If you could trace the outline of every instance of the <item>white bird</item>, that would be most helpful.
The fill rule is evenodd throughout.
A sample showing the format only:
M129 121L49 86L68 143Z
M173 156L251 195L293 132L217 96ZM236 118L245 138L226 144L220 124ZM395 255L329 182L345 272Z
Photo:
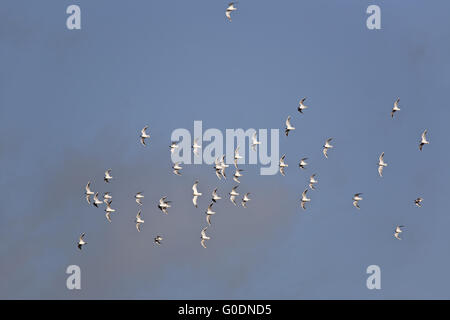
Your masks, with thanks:
M168 213L167 209L171 207L171 204L170 206L171 201L168 201L166 200L167 196L163 196L159 201L158 207L163 213L168 214Z
M210 239L211 238L207 236L205 232L207 229L207 227L206 227L202 229L201 234L201 244L205 249L206 247L205 241Z
M217 176L220 181L222 177L222 168L223 168L221 163L219 159L220 158L216 158L214 167L216 175Z
M206 213L205 211L206 215L206 220L209 225L211 225L211 215L214 215L215 213L212 209L212 207L214 203L213 201L208 207Z
M422 149L425 144L429 144L429 142L426 137L427 132L427 128L426 131L425 129L421 136L421 140L419 146L419 150L422 151Z
M261 144L261 142L257 140L257 135L256 131L255 131L252 136L252 140L251 147L253 151L256 151L256 146Z
M310 200L311 199L307 198L306 194L308 190L309 189L305 189L303 193L302 194L301 203L301 207L305 210L306 210L305 205L306 202L310 202Z
M193 195L193 200L192 200L195 207L198 207L197 200L198 202L198 197L202 195L202 193L198 192L198 188L197 187L199 182L197 181L199 180L195 181L193 187L192 185Z
M239 179L238 181L239 177L244 176L240 173L244 170L242 169L240 169L236 168L233 178L234 181L238 183L240 183Z
M172 153L174 152L177 147L178 149L178 144L176 142L172 142L170 146L170 152Z
M135 199L136 203L139 203L137 204L142 205L142 204L141 200L144 198L144 194L143 196L142 192L138 192L135 196Z
M102 201L98 199L98 194L99 194L98 192L94 195L93 200L93 204L95 207L99 207L97 206L103 203Z
M105 214L108 221L111 222L111 216L110 218L111 213L116 212L114 211L116 210L111 208L111 204L112 200L111 202L108 202L107 201L105 210L106 214Z
M86 201L90 204L91 204L90 200L90 196L93 195L94 195L94 193L90 188L90 184L91 182L89 181L86 186L85 189Z
M226 179L225 169L229 167L230 166L226 164L225 159L225 155L222 155L221 161L220 163L221 171L220 169L221 176L225 178Z
M327 151L328 153L328 149L330 149L334 147L329 143L331 142L333 138L328 138L330 139L327 139L323 147L323 153L326 158L328 158Z
M105 192L103 197L103 201L105 204L111 202L112 197L109 192Z
M284 162L285 158L285 154L282 154L284 155L280 158L279 163L279 170L282 175L285 176L284 168L289 167L287 166L289 165Z
M107 183L109 183L109 182L113 177L111 175L111 171L113 170L109 169L105 171L104 181Z
M136 224L136 228L138 232L142 231L140 229L140 225L144 223L144 221L141 217L141 211L139 210L136 216L135 222Z
M414 200L416 206L418 207L422 207L421 201L422 203L423 199L423 198L420 197L416 199L415 198L415 202Z
M243 158L239 153L239 146L237 146L234 152L234 162L236 169L237 167L237 162L240 161L238 160Z
M145 126L141 131L140 138L141 144L145 146L146 145L145 140L145 139L150 138L150 137L149 133L148 135L146 131L148 128L148 126Z
M230 22L232 21L231 16L231 12L235 11L238 9L233 5L236 3L232 2L230 2L226 10L226 14L225 12L227 18Z
M400 111L399 104L400 99L398 97L394 103L393 110L392 108L391 114L391 118L394 118L394 113L398 111Z
M354 206L358 209L360 209L359 204L358 202L364 199L361 197L362 193L357 193L353 196L352 200L353 198L353 206Z
M288 136L288 135L291 130L295 130L295 127L292 126L290 122L291 116L288 116L288 117L285 123L286 124L285 135Z
M230 201L236 206L237 206L235 199L237 198L235 197L239 195L239 193L235 191L238 187L239 186L235 186L231 189L233 190L229 193L230 197Z
M252 200L248 197L250 193L249 192L245 194L242 200L241 205L245 208L247 208L247 205L246 205L248 201Z
M405 227L403 226L398 226L395 228L394 237L397 238L399 240L401 240L400 235L399 237L400 233L404 232L400 229Z
M312 174L314 175L311 175L309 182L309 185L310 189L315 190L314 184L318 183L318 182L315 178L316 174Z
M180 162L177 162L172 166L173 172L175 175L179 175L179 176L181 175L180 170L184 169L183 168L182 166L181 168Z
M222 199L217 193L217 189L216 187L213 191L212 196L212 201L214 202L218 202L216 201Z
M305 104L304 106L304 100L305 102L306 98L304 98L299 102L298 111L301 113L303 113L303 109L304 110L308 108Z
M80 249L81 250L83 245L87 244L86 240L85 242L84 239L85 233L82 233L80 237L79 238L77 246L79 250Z
M301 169L305 169L305 168L308 163L305 161L309 158L302 158L300 161L299 166Z
M383 168L387 166L387 163L384 162L384 152L381 152L383 153L379 156L378 167L378 172L381 178L383 175L382 176L383 171Z
M160 236L158 235L154 238L154 242L159 245L161 245L161 241L164 239Z
M199 137L198 139L197 137L194 141L193 145L192 146L193 152L197 157L199 154L199 149L201 149L201 145L198 144Z

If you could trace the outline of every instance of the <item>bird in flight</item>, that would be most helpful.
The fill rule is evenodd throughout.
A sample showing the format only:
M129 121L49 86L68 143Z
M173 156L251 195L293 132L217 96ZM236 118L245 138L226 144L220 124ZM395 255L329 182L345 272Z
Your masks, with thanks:
M77 245L78 249L81 250L83 245L87 244L86 240L85 242L84 239L85 233L82 233L80 237L79 238Z
M230 201L236 206L237 206L235 199L237 198L235 197L239 195L239 193L235 190L239 187L237 186L235 186L231 189L233 190L229 193L230 197Z
M303 109L304 110L308 108L305 104L304 106L304 100L305 102L306 98L302 98L304 99L301 99L299 103L298 110L301 113L303 113Z
M300 161L299 166L301 169L305 169L307 164L309 164L305 161L309 158L302 158Z
M328 159L328 153L327 155L328 149L334 148L332 147L334 146L329 143L331 142L333 138L328 138L330 139L327 139L323 147L323 152L324 156Z
M225 12L227 18L230 22L232 21L231 16L231 14L232 12L237 10L238 9L234 6L235 4L235 2L230 2L226 10L226 14Z
M358 209L360 209L359 205L359 201L363 200L362 196L361 198L362 193L356 193L353 197L353 206L354 206Z
M256 146L261 144L261 142L257 140L257 134L255 131L252 136L252 140L251 147L253 151L256 151Z
M426 137L427 131L427 129L425 129L421 136L421 140L419 146L419 150L422 151L422 149L425 144L429 144L429 142Z
M136 203L139 203L137 204L142 205L142 202L141 202L144 197L145 196L141 193L143 192L139 192L135 195L135 199Z
M383 175L382 176L383 171L383 168L387 166L387 163L384 162L384 152L381 152L383 153L379 156L378 167L378 172L381 178Z
M140 137L140 141L142 145L146 146L145 139L151 138L150 137L149 133L148 135L146 131L148 128L148 126L145 126L141 131Z
M93 200L93 204L95 207L99 207L97 206L103 203L102 201L98 199L98 194L99 194L98 192L94 195Z
M285 123L286 124L285 135L288 136L288 135L291 130L295 130L295 127L292 126L290 122L291 116L288 116L288 117Z
M141 210L139 210L136 216L135 222L136 224L136 228L138 232L142 231L140 229L140 227L142 223L143 225L144 221L141 217Z
M400 99L398 97L394 103L393 110L392 108L391 114L391 118L394 118L394 113L401 110L399 107L399 103Z
M419 197L416 199L415 198L415 202L414 200L416 206L418 207L422 207L422 204L421 204L423 200L423 198Z
M216 187L213 191L212 196L212 201L214 202L218 202L216 201L222 199L217 193L217 189Z
M199 137L198 139L197 137L194 141L193 146L192 144L193 153L197 156L199 156L199 149L201 149L201 145L198 144Z
M109 169L105 171L104 181L107 183L109 183L109 182L113 177L112 178L111 173L112 169Z
M109 192L105 192L103 198L103 202L106 204L110 202L111 202L112 197Z
M168 214L168 213L167 209L171 207L171 204L170 206L171 201L168 201L166 200L167 196L163 196L159 201L158 207L163 213Z
M398 226L395 228L394 237L398 239L398 240L402 240L399 235L403 232L401 228L404 228L404 226Z
M247 208L247 201L248 203L251 199L248 197L250 193L249 192L245 194L242 200L241 205L245 208Z
M170 146L170 151L172 155L173 153L174 152L177 147L178 149L178 144L176 142L172 142Z
M233 180L238 183L240 183L239 179L238 181L239 177L244 176L240 173L244 170L243 169L239 169L237 167L233 176Z
M201 234L201 244L205 249L206 247L205 241L210 240L210 237L207 236L205 232L207 229L207 227L206 227L202 229Z
M108 221L111 222L111 218L110 217L111 213L115 212L115 209L112 209L111 206L112 201L109 202L108 203L107 201L105 210L106 214L105 215Z
M94 193L95 192L91 191L90 186L91 182L89 181L86 186L85 189L86 201L90 204L91 204L90 197L92 195L94 195Z
M282 154L284 155L280 158L279 163L279 170L282 175L285 176L285 172L284 169L289 165L284 162L285 158L285 154Z
M311 175L309 182L309 185L310 189L315 190L314 184L317 184L318 182L315 178L316 174L312 174L314 175Z
M173 171L174 174L179 176L181 175L180 170L182 170L183 169L180 164L180 162L176 162L172 167Z
M305 210L306 210L305 205L305 203L310 202L311 198L310 200L306 195L306 194L308 190L309 189L305 189L303 193L302 194L301 203L301 207Z
M206 213L205 211L206 215L206 220L209 226L210 224L211 226L211 215L214 215L215 213L212 209L212 207L214 203L213 201L208 207Z
M198 179L197 181L195 181L192 187L193 193L193 200L192 200L195 207L197 208L198 206L197 202L198 198L198 197L202 195L202 193L198 192L198 188L197 188L199 181L198 183Z
M161 241L164 239L160 236L158 234L154 239L154 243L155 243L159 245L161 245Z

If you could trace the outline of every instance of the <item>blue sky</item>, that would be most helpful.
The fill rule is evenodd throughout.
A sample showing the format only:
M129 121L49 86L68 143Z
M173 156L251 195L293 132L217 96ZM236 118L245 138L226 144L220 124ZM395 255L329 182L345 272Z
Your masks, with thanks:
M3 0L0 6L0 161L1 263L0 298L115 299L193 299L198 298L235 299L341 299L450 298L449 217L447 209L450 152L447 147L449 110L446 105L449 86L450 26L448 1L295 1L239 1L231 24L224 17L227 1L111 1ZM280 153L287 153L287 176L259 176L259 166L246 166L239 191L253 193L248 209L236 208L227 199L217 204L207 250L200 247L199 238L210 193L216 186L224 197L233 187L234 181L218 181L211 166L186 166L181 177L172 175L169 150L171 132L178 127L193 130L193 120L203 120L203 128L284 128L284 120L290 114L297 129L287 138L280 135ZM117 213L109 225L102 210L88 205L83 198L84 186L90 179L96 192L111 191ZM301 210L299 200L311 173L317 173L319 183L307 211ZM67 291L65 269L73 263L82 267L82 290ZM382 13L382 30L371 31L366 28L366 7L378 3ZM66 30L66 7L78 3L82 12L82 30ZM381 290L366 289L366 267L373 264L381 267ZM138 209L132 196L139 191L144 191L143 232L137 234L133 221ZM191 203L191 185L198 178L203 194L198 210ZM152 139L147 149L138 143L139 130L148 123ZM155 206L163 194L173 201L172 209L166 217ZM382 178L378 178L376 162L382 150L388 165ZM324 159L320 148L328 136L334 138L329 160ZM421 153L417 148L421 132L427 128L430 142ZM365 194L359 211L352 207L351 196L359 191ZM296 111L298 100L305 96L310 107L302 116ZM401 97L401 110L392 121L389 113L396 98ZM79 253L75 244L81 232L86 232L87 246ZM393 238L393 229L400 224L406 226L402 242ZM107 187L102 180L105 169L112 168L115 179ZM309 168L301 172L296 165L301 157L309 157ZM163 245L157 248L152 241L158 233L164 237ZM423 208L417 209L412 201L420 195L424 198Z

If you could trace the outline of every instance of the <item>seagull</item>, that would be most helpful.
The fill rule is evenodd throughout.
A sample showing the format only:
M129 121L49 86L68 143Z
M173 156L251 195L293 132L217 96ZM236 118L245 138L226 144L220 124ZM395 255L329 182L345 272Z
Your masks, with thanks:
M179 175L179 176L181 175L180 170L183 169L180 165L180 162L177 162L172 166L173 172L175 175Z
M106 217L109 222L111 222L110 214L116 211L114 210L116 209L112 209L111 206L110 207L112 201L107 203L106 204L106 209L105 207Z
M429 141L426 139L427 129L422 133L421 137L421 141L419 145L419 150L422 151L422 149L425 144L429 144Z
M198 207L198 205L197 203L198 197L202 195L202 193L198 192L197 185L198 187L198 180L197 180L192 187L193 193L193 200L192 200L195 207Z
M311 199L307 198L306 194L308 190L309 189L305 189L303 193L302 192L301 207L305 210L306 210L305 205L306 202L310 202Z
M206 247L205 241L210 239L211 238L207 236L205 232L207 229L207 227L206 227L202 229L201 234L201 244L205 249Z
M90 200L90 196L93 195L94 195L94 193L90 188L90 184L91 182L89 181L86 186L85 189L86 201L90 204L91 204Z
M422 203L423 199L423 198L420 197L416 199L415 198L415 202L414 200L416 206L418 207L422 207L421 201Z
M220 170L222 177L224 177L226 180L225 169L229 167L230 166L225 163L225 155L222 155L221 162L220 161L221 171Z
M333 138L328 138L330 139L327 139L323 147L323 152L324 156L328 159L328 154L327 156L328 149L333 148L333 146L329 143L331 142Z
M142 192L138 192L135 196L135 200L137 204L138 203L139 205L143 205L142 204L141 200L144 198L144 195L142 195Z
M318 183L318 182L315 178L316 174L312 174L314 175L311 175L310 179L309 184L310 189L315 190L314 184Z
M236 168L237 168L237 164L238 160L244 158L240 155L239 154L239 146L237 146L234 152L234 163Z
M170 152L172 153L174 152L177 147L178 149L178 144L176 142L172 142L170 146Z
M216 201L222 199L217 193L217 189L216 187L213 191L212 196L212 201L214 202L218 202Z
M233 5L236 3L232 2L230 2L226 10L226 16L230 22L232 21L231 16L231 12L235 11L238 9Z
M305 104L304 106L304 100L305 102L306 98L304 98L299 102L298 111L301 113L303 113L303 109L304 110L308 108Z
M399 105L399 103L400 99L398 97L397 99L394 103L394 106L391 112L391 118L394 118L394 113L401 110L398 105Z
M233 190L229 193L230 197L230 200L236 207L237 205L235 201L237 195L238 197L239 193L235 191L238 187L239 186L235 186L231 189Z
M285 176L284 168L289 166L288 165L288 163L287 165L284 161L285 157L285 154L282 154L284 155L280 158L279 163L279 170L282 175Z
M199 137L198 139L197 137L194 141L193 145L192 146L193 152L197 157L199 154L199 149L201 149L201 145L198 144Z
M240 173L244 170L242 169L240 169L236 168L233 178L234 181L238 183L240 183L239 179L238 181L239 177L244 176Z
M206 213L205 211L206 215L206 220L209 225L211 225L211 220L210 222L211 216L212 215L216 214L215 213L212 209L212 207L214 203L213 201L208 207Z
M93 204L95 207L99 207L97 206L103 203L102 201L98 199L98 192L94 195L93 200L94 201Z
M163 212L166 214L168 214L167 209L171 207L170 203L172 202L170 201L166 201L167 196L163 196L159 201L158 208Z
M220 158L216 158L214 167L216 175L217 176L220 181L222 177L222 168L223 168L221 163L219 159Z
M250 193L246 193L243 198L241 204L244 208L247 208L246 203L251 200L248 196L249 196Z
M401 229L402 228L404 228L404 226L398 226L395 228L394 237L397 238L399 240L401 240L400 236L398 235L403 232Z
M308 163L305 161L309 158L302 158L300 161L299 166L301 169L305 169L305 168Z
M85 233L82 233L80 237L79 236L79 240L77 246L79 250L81 250L83 245L87 244L86 240L85 242L84 239Z
M146 145L145 140L146 138L150 138L150 135L146 133L146 131L148 128L148 126L145 126L141 131L140 138L141 144L145 146Z
M103 201L105 204L111 202L112 197L109 192L105 192L103 197Z
M158 235L154 238L154 242L159 245L161 245L161 241L164 239L160 236Z
M109 170L105 171L104 181L107 183L109 183L109 182L113 177L111 175L111 169L107 169Z
M255 131L252 136L252 140L251 147L253 150L254 151L256 151L256 146L261 144L261 142L257 140L257 135L256 131Z
M141 219L141 211L139 210L136 216L136 221L135 219L136 227L137 231L140 232L140 225L144 223L144 221L145 220Z
M361 197L362 193L356 193L353 197L353 206L354 206L358 209L360 209L358 202L364 199Z
M285 133L287 137L289 133L289 131L294 130L295 130L295 127L292 126L290 122L291 116L288 116L288 117L285 123L286 125Z
M384 153L383 151L379 158L378 167L378 172L380 176L381 178L382 176L383 168L387 166L387 163L384 162Z

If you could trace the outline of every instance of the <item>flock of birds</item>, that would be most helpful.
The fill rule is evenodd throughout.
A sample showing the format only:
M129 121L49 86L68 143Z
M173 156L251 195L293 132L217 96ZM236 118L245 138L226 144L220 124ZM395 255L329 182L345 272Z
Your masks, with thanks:
M85 195L87 203L98 207L103 204L105 205L105 214L107 221L111 222L111 216L116 210L111 207L112 201L112 195L108 192L104 192L102 201L99 198L99 193L91 190L91 182L89 181L85 187ZM201 229L200 236L200 242L202 247L206 248L206 241L211 239L206 233L208 226L211 226L211 218L215 213L212 208L215 203L222 199L217 192L217 187L212 192L211 202L205 211L207 226ZM226 179L226 170L229 166L225 160L225 154L220 157L216 158L214 165L215 173L219 180ZM316 190L315 185L319 182L316 178L316 174L312 174L309 179L309 185L302 193L300 203L301 207L306 211L306 204L312 200L307 196L308 190ZM233 180L239 184L243 169L238 169L238 160L243 158L239 153L239 145L234 152L234 161L235 171L233 175ZM196 180L192 187L192 201L194 206L198 208L198 198L203 195L198 189L199 180ZM167 196L163 196L159 201L157 206L164 214L168 214L168 210L171 206L171 201L167 200ZM378 172L380 177L383 177L383 169L388 165L384 159L385 154L382 152L378 160ZM149 127L145 126L141 131L139 136L140 142L145 148L147 139L150 139L150 135L147 131ZM237 191L238 185L235 185L229 193L229 199L235 206L239 206L236 201L239 194ZM329 150L335 147L331 144L332 138L327 138L324 144L322 151L325 158L328 159L328 154ZM288 165L285 161L286 156L284 153L279 161L279 172L284 176ZM428 130L424 130L421 136L419 144L419 150L422 151L424 146L430 143L426 136ZM285 122L285 135L289 137L289 133L295 129L291 122L291 116L288 116ZM352 199L354 208L360 209L359 202L363 200L362 193L355 193ZM137 231L141 232L141 227L144 222L141 215L141 210L139 210L136 216L135 221ZM225 13L228 20L231 21L231 12L238 10L235 6L235 2L231 2L228 6ZM180 162L175 162L172 167L174 175L180 176L183 168ZM196 137L192 145L192 152L198 157L201 146ZM251 138L251 147L255 152L257 147L262 143L258 141L256 131ZM301 115L309 107L304 104L306 97L300 100L297 110ZM396 239L401 240L400 234L403 232L404 225L395 226L394 235ZM241 199L241 206L247 209L247 203L251 200L249 197L250 193L246 192ZM400 111L399 102L399 98L395 100L391 113L391 118L394 118L395 113ZM78 240L77 247L81 250L87 243L84 239L86 233L82 233ZM137 192L135 196L135 200L138 205L142 206L144 197L143 192ZM104 175L104 182L109 183L113 178L111 169L107 169ZM308 158L302 158L299 163L299 169L305 169L308 164L307 162ZM159 234L154 239L154 244L161 245L163 238ZM178 147L177 142L172 142L170 146L170 152L173 153ZM417 207L421 207L423 198L419 197L413 201Z

